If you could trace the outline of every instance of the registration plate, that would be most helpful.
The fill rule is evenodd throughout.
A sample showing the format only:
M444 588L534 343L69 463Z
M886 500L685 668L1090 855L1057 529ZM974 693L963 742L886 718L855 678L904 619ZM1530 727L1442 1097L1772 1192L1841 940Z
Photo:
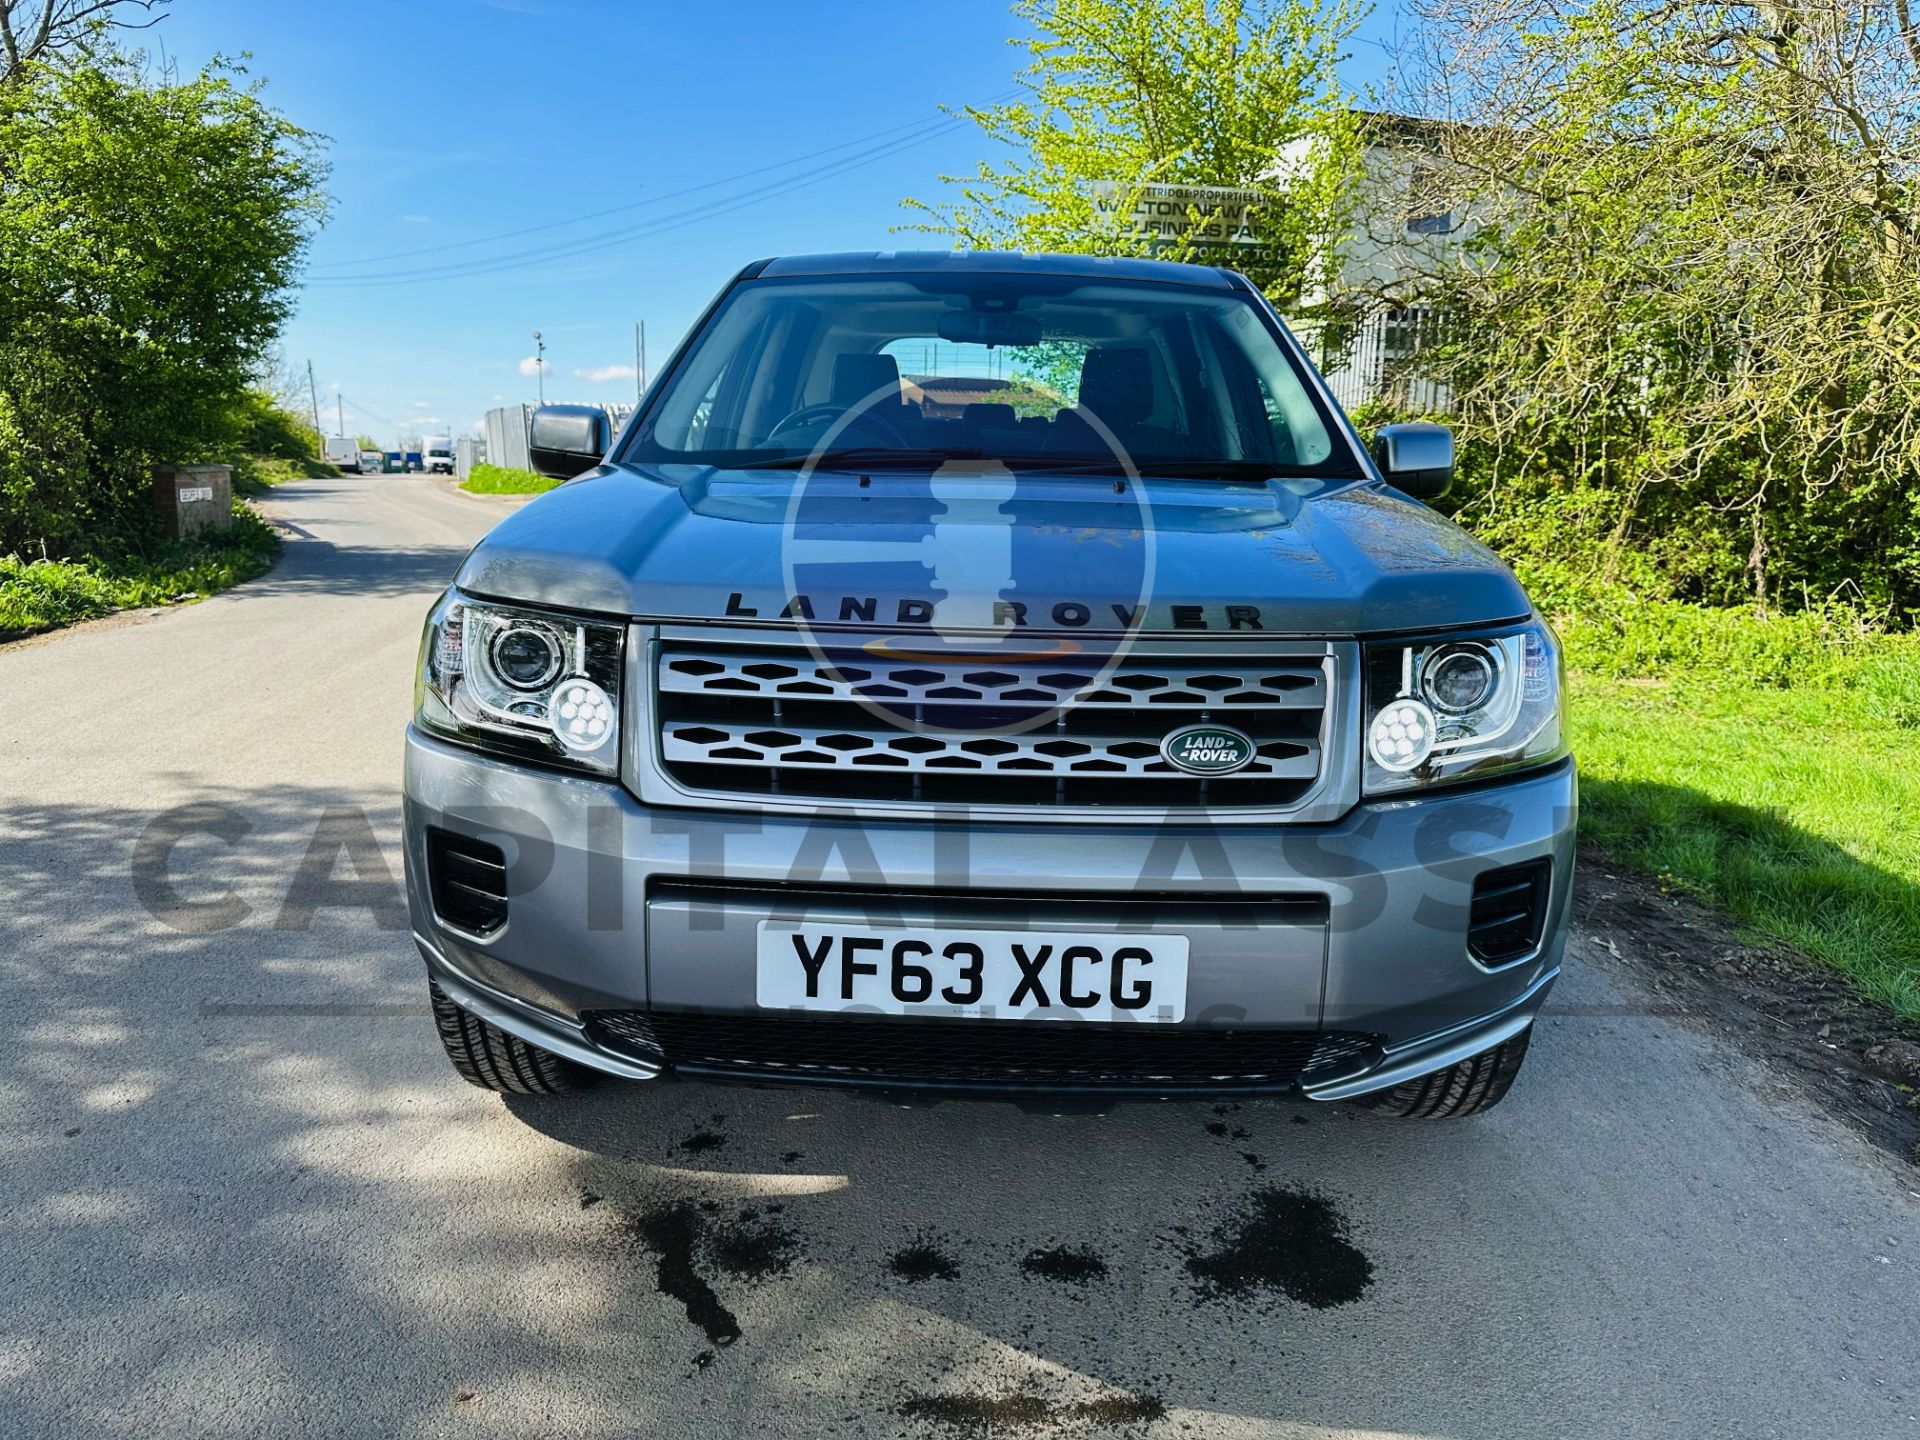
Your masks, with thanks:
M1181 1021L1185 1016L1189 941L1180 935L823 925L764 920L757 925L756 1000L762 1008L850 1013L942 1016L1006 1020Z

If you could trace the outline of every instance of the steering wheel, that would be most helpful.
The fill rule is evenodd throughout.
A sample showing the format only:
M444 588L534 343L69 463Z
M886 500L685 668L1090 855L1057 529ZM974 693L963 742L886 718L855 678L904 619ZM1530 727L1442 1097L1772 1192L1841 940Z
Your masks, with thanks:
M832 402L822 402L805 406L783 417L769 432L769 439L776 438L787 432L837 420L852 407ZM866 428L878 433L890 443L900 448L908 448L906 440L892 424L879 416L871 408L858 413L850 423L850 428Z

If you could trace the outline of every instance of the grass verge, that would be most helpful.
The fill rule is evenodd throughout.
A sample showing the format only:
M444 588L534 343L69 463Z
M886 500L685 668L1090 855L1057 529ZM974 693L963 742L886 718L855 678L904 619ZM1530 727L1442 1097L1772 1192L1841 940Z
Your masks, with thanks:
M1761 620L1745 614L1678 607L1686 616L1649 613L1625 628L1566 623L1575 671L1571 681L1571 724L1582 773L1582 837L1607 854L1718 907L1757 937L1780 940L1848 975L1862 993L1909 1020L1920 1021L1920 770L1910 760L1920 735L1920 637L1874 635L1836 614Z
M236 500L232 528L181 540L164 542L140 552L121 550L81 559L28 561L15 556L0 556L0 641L14 639L129 608L163 605L203 597L259 575L270 567L280 548L279 536L251 509Z
M476 494L536 494L553 488L563 482L534 474L528 471L484 463L474 465L469 477L462 485L463 489Z
M330 463L313 458L293 459L250 455L233 463L232 490L236 496L250 496L266 493L275 486L303 479L338 478L342 472Z

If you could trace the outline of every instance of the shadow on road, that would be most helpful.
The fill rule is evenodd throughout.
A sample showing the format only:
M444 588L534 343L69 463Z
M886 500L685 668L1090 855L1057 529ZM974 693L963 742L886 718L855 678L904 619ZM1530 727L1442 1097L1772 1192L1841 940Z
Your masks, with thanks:
M282 561L266 575L247 584L247 595L324 593L394 596L435 591L451 584L468 550L461 546L439 546L407 548L345 546L322 540L296 537L287 541Z
M364 806L398 882L396 797L294 786L203 795L248 822L240 841L199 838L174 853L171 874L187 900L240 900L236 924L196 932L160 924L133 894L132 852L154 816L134 806L0 809L0 1144L0 1251L9 1294L3 1362L8 1429L50 1435L130 1416L129 1428L206 1433L384 1433L556 1433L928 1435L1008 1433L1015 1418L1089 1434L1539 1434L1666 1434L1698 1396L1696 1376L1797 1434L1841 1413L1863 1434L1900 1398L1849 1377L1912 1374L1911 1332L1886 1322L1904 1273L1861 1263L1898 1223L1787 1116L1744 1101L1715 1053L1653 1019L1600 1003L1549 1021L1509 1102L1479 1120L1426 1126L1290 1102L1141 1104L1058 1118L972 1101L909 1109L835 1092L614 1082L572 1098L496 1100L456 1080L423 1013L420 961L365 888L284 926L285 897L328 807ZM1612 993L1575 969L1565 999L1604 1002Z

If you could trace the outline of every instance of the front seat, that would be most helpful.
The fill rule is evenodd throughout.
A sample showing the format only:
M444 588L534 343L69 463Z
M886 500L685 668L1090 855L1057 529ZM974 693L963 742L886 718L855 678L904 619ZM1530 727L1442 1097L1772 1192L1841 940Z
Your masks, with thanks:
M1079 453L1106 454L1106 442L1084 418L1090 413L1113 433L1122 449L1150 456L1166 456L1180 452L1178 438L1169 431L1145 424L1154 407L1153 361L1148 349L1136 346L1099 346L1088 349L1083 361L1076 409L1060 411L1055 423L1058 444L1053 447Z
M893 418L894 408L902 404L898 364L893 356L881 353L847 353L836 357L833 364L830 403L847 408L861 407L870 401L884 418ZM875 392L891 392L892 400L883 394L876 399Z

